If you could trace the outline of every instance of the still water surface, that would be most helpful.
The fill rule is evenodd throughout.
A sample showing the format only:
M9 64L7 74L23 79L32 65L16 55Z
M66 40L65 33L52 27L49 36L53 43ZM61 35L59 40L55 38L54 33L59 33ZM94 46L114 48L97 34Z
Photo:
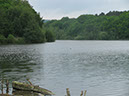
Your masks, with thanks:
M0 73L6 78L7 78L12 81L15 80L21 81L25 81L26 77L31 79L29 80L33 82L33 84L39 85L44 88L46 88L52 91L57 95L55 96L63 96L67 93L65 93L66 88L70 88L71 94L73 96L79 96L82 89L83 90L87 90L87 96L129 96L129 41L65 41L61 40L63 41L57 41L53 43L38 44L26 45L4 45L0 46Z

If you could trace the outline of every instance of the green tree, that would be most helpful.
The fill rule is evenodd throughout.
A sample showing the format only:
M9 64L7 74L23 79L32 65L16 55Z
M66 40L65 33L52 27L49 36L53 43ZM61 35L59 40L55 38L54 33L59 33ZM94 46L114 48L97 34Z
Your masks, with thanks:
M44 33L37 32L33 30L30 30L32 31L24 34L25 42L28 43L40 43L45 42L45 38Z
M49 30L46 30L45 34L47 42L54 42L55 41L55 37L53 33Z
M129 21L128 23L129 17L129 11L122 11L124 12L115 11L111 12L111 11L105 15L106 14L102 12L100 15L82 15L77 18L72 18L72 19L65 17L60 20L55 20L49 21L44 24L45 27L51 31L56 34L56 39L60 39L58 40L65 39L75 39L98 40L128 40L129 38Z
M45 42L45 28L43 26L43 20L40 16L40 14L36 12L33 8L28 2L27 0L0 0L0 34L9 40L8 41L7 43L38 43ZM3 38L2 36L1 38Z

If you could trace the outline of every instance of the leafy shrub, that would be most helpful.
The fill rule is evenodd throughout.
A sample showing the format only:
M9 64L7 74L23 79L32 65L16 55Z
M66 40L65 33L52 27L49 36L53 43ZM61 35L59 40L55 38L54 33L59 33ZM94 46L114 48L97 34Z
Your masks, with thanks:
M0 34L0 44L4 44L7 43L7 39L5 38L6 37Z
M12 44L16 43L16 38L11 34L9 34L7 38L7 42L10 43L14 43Z

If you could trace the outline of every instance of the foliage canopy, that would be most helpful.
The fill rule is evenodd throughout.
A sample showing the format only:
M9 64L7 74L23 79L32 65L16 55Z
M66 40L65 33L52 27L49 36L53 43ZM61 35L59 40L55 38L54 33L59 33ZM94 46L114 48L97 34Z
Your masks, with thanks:
M9 43L38 43L45 42L46 38L45 39L45 34L44 30L42 26L43 26L43 22L42 18L41 18L39 13L36 12L33 8L28 2L27 0L0 0L0 44ZM5 41L4 38L5 39L8 39L6 43ZM1 39L2 37L3 39ZM1 41L2 40L4 41Z
M61 39L84 40L129 40L129 11L125 11L121 12L117 11L110 11L110 12L106 14L102 12L102 13L94 15L82 15L77 18L72 18L64 17L60 20L53 20L46 23L45 22L45 27L46 27L54 32L56 36L56 39Z

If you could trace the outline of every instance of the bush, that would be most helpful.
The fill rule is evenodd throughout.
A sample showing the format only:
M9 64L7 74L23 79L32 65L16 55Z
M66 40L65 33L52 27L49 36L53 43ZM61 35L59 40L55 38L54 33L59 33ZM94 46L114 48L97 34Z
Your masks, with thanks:
M16 43L19 44L25 44L25 42L24 38L20 37L16 38Z
M9 34L7 38L7 42L10 43L14 44L15 42L16 44L16 38L11 34Z
M0 44L6 44L7 43L7 39L5 38L6 37L0 34Z
M80 35L77 36L73 39L78 40L85 40L85 37Z
M99 35L99 39L102 40L108 40L108 33L106 32L100 32Z

